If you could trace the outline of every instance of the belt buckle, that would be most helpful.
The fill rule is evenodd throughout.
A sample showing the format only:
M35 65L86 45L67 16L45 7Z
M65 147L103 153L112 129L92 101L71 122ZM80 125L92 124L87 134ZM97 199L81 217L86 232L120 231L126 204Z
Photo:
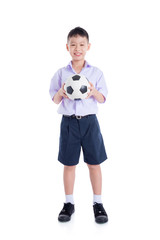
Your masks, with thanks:
M76 116L76 119L80 120L82 117L83 116Z

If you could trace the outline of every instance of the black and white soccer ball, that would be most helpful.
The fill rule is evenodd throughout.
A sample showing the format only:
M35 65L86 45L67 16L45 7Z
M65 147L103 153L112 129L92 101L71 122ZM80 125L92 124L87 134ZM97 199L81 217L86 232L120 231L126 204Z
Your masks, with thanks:
M66 81L64 87L65 92L66 90L66 95L72 100L78 100L85 99L88 95L89 91L90 92L89 88L90 86L89 82L86 77L82 75L77 74L69 77Z

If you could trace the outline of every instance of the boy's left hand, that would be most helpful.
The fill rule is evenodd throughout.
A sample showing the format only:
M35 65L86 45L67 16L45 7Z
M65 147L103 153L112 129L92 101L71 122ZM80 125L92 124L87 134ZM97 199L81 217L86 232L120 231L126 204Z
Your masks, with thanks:
M103 103L105 100L105 98L102 93L99 92L90 81L89 83L90 85L89 90L90 88L90 92L89 92L87 97L85 98L87 99L91 97L92 95L99 103Z
M87 99L91 97L91 96L95 96L97 91L93 84L90 82L89 81L90 87L89 86L90 91L91 92L89 92L87 97L85 98Z

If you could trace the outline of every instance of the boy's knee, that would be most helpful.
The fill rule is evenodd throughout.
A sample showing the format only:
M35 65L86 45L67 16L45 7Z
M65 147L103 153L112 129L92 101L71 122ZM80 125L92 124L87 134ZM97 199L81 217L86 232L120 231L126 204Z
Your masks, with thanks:
M77 165L70 166L64 165L64 170L71 171L75 170L76 166Z
M87 164L87 165L90 171L91 170L96 170L100 168L100 167L99 163L98 165L93 165Z

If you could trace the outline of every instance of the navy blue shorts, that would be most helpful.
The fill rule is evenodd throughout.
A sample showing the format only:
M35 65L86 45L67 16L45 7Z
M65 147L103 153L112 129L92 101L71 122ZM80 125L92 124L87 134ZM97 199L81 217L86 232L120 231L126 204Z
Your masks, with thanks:
M65 116L62 117L60 135L59 149L58 160L63 164L69 166L77 165L79 162L80 152L82 147L84 159L84 163L85 162L92 165L96 165L101 163L107 159L107 156L103 140L98 121L96 115L92 114L94 115L89 115L79 119L71 117Z

